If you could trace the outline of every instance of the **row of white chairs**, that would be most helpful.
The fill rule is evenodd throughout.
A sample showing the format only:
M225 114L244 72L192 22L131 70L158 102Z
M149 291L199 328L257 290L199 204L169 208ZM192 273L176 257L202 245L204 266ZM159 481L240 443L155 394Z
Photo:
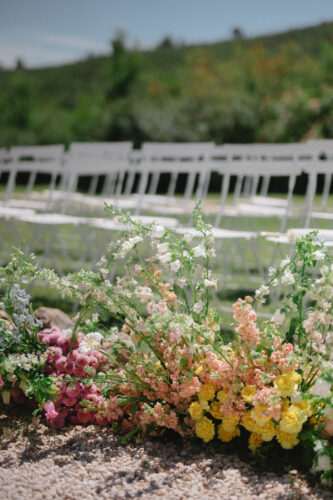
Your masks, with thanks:
M193 194L198 199L206 199L212 175L219 176L221 180L219 208L214 223L218 227L224 216L269 217L275 216L281 219L281 231L286 229L288 220L294 209L292 202L297 178L303 173L307 175L307 187L304 205L301 209L304 227L309 227L313 217L330 219L331 213L314 211L313 206L319 174L325 175L321 208L327 208L333 172L333 139L297 144L226 144L218 147L211 143L145 143L141 150L133 150L130 142L112 143L73 143L66 154L62 145L29 147L15 147L8 150L0 150L0 171L8 174L5 194L6 204L41 210L55 200L69 201L78 200L83 203L101 204L106 196L124 207L133 209L138 214L145 209L165 214L178 214L191 211ZM26 189L31 194L38 174L47 174L50 178L47 200L13 200L17 175L23 172L29 173ZM269 196L271 179L285 177L288 183L286 199L277 199ZM88 196L84 197L78 193L79 178L85 176L91 177ZM94 197L100 176L104 177L103 197L99 200ZM185 181L182 196L176 198L177 182L181 175ZM157 193L163 175L168 191L163 195ZM234 178L233 200L230 205L231 182Z

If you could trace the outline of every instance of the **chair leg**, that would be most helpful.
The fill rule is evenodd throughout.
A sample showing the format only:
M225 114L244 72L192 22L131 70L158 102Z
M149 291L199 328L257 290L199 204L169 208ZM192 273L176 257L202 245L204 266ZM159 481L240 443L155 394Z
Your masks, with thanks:
M135 182L135 172L129 172L126 180L126 184L124 192L124 195L127 196L131 195L133 191Z
M208 191L210 179L210 172L204 172L206 173L199 174L199 179L198 186L196 192L196 198L199 199L203 199L206 195Z
M88 193L90 194L88 195L95 195L97 190L98 183L99 177L98 175L94 175L91 180Z
M16 170L11 170L9 176L7 183L5 194L5 201L7 201L11 198L16 186L16 177L17 173Z
M144 200L145 195L149 180L149 172L142 172L139 184L138 195L138 199L135 211L135 213L137 216L140 212L143 206Z
M158 190L159 179L160 175L158 172L154 172L151 176L151 181L148 190L148 194L151 195L156 195Z
M190 200L193 194L196 177L196 172L192 172L188 174L188 178L185 191L185 195L184 195L186 200Z
M267 197L268 193L270 179L269 176L264 176L262 181L262 185L260 191L260 196L265 197Z
M316 173L314 173L309 175L308 186L308 188L306 196L306 200L305 215L304 226L305 228L309 228L311 221L312 217L313 203L316 191L317 183L317 177Z
M257 193L258 189L259 181L259 176L255 176L252 180L251 193L251 197L255 197Z
M244 176L239 175L237 178L234 192L233 197L233 205L237 205L238 204L241 193L242 186L244 178Z
M322 198L321 203L321 208L327 208L328 200L329 197L332 180L332 174L330 173L325 175L324 186Z
M27 193L31 193L32 192L35 185L36 180L37 176L37 172L33 171L35 172L30 172L29 176L29 180L27 185L26 190Z
M173 172L172 171L170 182L168 187L167 196L171 197L174 196L175 196L177 180L177 173Z
M118 197L122 194L123 190L124 180L125 176L125 172L122 172L118 174L118 180L116 189L116 193L115 193Z
M49 186L48 193L48 202L47 200L48 205L51 205L53 200L53 192L55 191L56 185L57 175L56 173L52 173Z

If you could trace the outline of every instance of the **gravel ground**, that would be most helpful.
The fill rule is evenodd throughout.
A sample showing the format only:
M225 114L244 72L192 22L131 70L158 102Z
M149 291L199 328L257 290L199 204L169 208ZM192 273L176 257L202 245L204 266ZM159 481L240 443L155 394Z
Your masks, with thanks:
M132 498L155 499L229 499L332 499L332 493L323 491L317 486L312 486L297 471L281 474L260 471L243 462L236 456L217 453L211 446L204 447L195 442L147 440L140 444L120 445L108 428L82 427L77 426L60 431L52 431L39 422L29 422L13 417L1 417L0 422L0 500L46 500L88 500L99 499L112 500Z

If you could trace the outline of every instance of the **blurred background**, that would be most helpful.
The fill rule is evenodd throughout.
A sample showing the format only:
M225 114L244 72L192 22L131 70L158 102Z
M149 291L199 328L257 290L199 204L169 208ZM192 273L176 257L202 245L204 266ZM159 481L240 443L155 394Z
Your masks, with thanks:
M13 246L32 251L49 265L63 272L94 266L110 238L120 235L105 221L104 200L112 195L135 213L147 216L170 216L156 221L172 225L190 226L195 193L204 200L208 220L220 228L234 233L220 233L216 271L222 277L216 300L226 308L238 296L253 292L275 260L290 251L289 238L283 235L264 240L260 236L263 231L277 233L293 227L312 227L331 230L333 217L332 185L333 163L333 90L333 0L282 0L278 2L233 0L94 0L0 0L0 263L6 264ZM154 177L152 152L148 143L170 143L169 161L190 160L194 172L166 170ZM231 171L231 183L224 190L221 177L225 178L224 165L234 166L234 158L248 161L253 173ZM283 149L249 150L242 145L281 143ZM173 143L198 144L183 158ZM54 303L52 295L36 290L37 301ZM276 172L276 151L284 156L283 173ZM217 148L227 143L243 146L237 150ZM221 195L230 212L219 209ZM31 147L59 145L54 149L35 149ZM314 203L326 212L313 213ZM173 195L166 204L161 194ZM310 145L303 151L298 148L298 143ZM294 195L294 210L290 210L289 202ZM304 165L301 153L307 155L308 163ZM266 166L274 166L268 176ZM317 169L314 177L309 166ZM110 170L102 170L108 161ZM212 167L210 160L219 157ZM293 151L285 145L296 145Z
M308 138L331 137L333 132L333 4L331 0L298 0L277 2L233 0L168 0L121 0L59 0L55 2L48 0L0 0L0 146L63 143L69 144L73 141L107 141L130 140L138 144L144 141L177 141L254 142L292 142Z

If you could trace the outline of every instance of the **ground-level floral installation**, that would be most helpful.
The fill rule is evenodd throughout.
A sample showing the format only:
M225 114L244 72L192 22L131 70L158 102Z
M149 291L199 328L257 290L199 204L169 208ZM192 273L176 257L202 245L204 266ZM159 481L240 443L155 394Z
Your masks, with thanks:
M274 455L277 448L288 450L297 447L311 458L311 470L329 486L333 479L333 261L313 234L300 239L292 256L270 271L268 283L257 290L256 296L238 299L233 306L234 329L226 331L219 314L210 303L217 284L210 269L215 253L211 227L205 223L199 209L192 214L197 233L183 237L160 226L139 224L128 215L110 208L111 215L128 226L128 231L110 246L94 272L85 270L63 277L50 270L38 266L34 258L16 252L6 267L1 269L2 315L0 322L0 388L3 405L21 402L31 405L31 411L42 414L50 426L61 427L69 423L107 425L125 441L146 434L157 435L171 429L185 438L198 437L206 444L214 439L227 443L245 443L254 454ZM31 282L43 282L80 306L72 329L64 330L54 327L44 329L34 314L28 292ZM269 319L259 320L256 310L273 293L279 297L277 307Z

